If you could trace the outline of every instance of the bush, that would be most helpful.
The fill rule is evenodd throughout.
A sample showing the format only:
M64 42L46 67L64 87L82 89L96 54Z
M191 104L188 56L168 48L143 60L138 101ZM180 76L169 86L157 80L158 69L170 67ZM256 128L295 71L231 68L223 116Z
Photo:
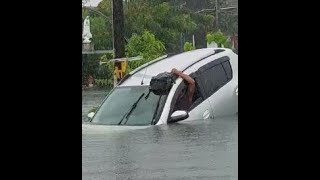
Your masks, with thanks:
M144 58L141 60L135 61L128 63L128 72L129 72L142 65L150 61L159 57L165 53L165 47L163 43L159 40L154 37L156 36L148 31L143 31L145 32L141 35L133 34L129 40L128 39L128 43L126 46L126 53L127 57L132 57L141 56Z
M185 42L184 47L184 51L189 51L194 50L193 44L189 42Z
M206 37L208 45L209 44L212 44L210 43L215 42L218 46L219 47L231 48L231 42L226 41L229 39L219 30L218 32L211 34L213 33L208 33Z

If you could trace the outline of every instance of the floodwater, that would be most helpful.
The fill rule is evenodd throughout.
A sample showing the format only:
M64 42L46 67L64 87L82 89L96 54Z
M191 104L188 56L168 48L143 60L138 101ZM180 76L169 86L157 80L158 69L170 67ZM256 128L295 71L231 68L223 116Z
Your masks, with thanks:
M84 180L95 179L120 180L141 180L164 179L166 180L185 179L231 180L238 179L238 116L186 122L182 122L169 125L135 127L91 125L84 122L82 129L82 177ZM89 91L83 93L83 115L92 107L98 105L105 95L105 91Z
M102 101L107 94L109 90L95 89L91 89L93 90L88 90L82 91L82 120L83 122L87 120L87 115L90 110L94 107L95 107L99 106Z

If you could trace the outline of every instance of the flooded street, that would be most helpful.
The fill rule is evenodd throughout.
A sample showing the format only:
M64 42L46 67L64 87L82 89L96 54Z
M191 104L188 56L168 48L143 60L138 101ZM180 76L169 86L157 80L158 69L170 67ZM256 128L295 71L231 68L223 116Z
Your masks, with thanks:
M82 133L82 176L83 180L96 179L121 180L127 179L138 180L165 179L163 180L184 179L233 180L238 178L238 116L223 118L178 123L169 125L133 127L127 127L95 125L89 125L83 122ZM87 113L93 106L99 105L107 91L83 91L83 121Z
M101 103L105 96L108 92L108 90L84 90L86 91L82 91L82 121L86 121L88 112L94 107L97 107Z

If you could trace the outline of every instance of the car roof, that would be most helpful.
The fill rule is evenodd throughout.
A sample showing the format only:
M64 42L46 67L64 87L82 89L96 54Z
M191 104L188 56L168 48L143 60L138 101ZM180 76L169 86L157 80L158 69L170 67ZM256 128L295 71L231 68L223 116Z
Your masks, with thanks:
M227 53L232 51L230 49L218 48L205 48L201 49L198 49L181 53L176 55L159 58L144 65L131 72L120 84L119 86L134 86L141 85L142 78L145 85L149 85L151 78L156 75L163 72L171 72L172 69L175 68L181 71L185 70L187 68L198 61L212 55L216 52Z

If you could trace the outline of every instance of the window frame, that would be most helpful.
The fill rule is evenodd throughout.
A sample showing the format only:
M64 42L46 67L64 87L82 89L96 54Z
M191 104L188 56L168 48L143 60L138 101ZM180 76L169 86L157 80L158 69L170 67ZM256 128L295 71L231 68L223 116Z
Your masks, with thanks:
M204 94L203 93L204 97L205 95L204 100L208 98L218 91L220 89L230 82L232 80L233 76L233 70L230 62L230 58L227 56L223 56L202 66L196 71L197 77L199 77L200 82L201 80L202 85L204 84L203 79L204 77L201 76L203 72L204 72L212 68L213 68L218 65L221 65L225 73L225 78L226 76L227 81L225 82L212 92L207 93L206 89L205 91L205 86L202 86ZM229 62L228 65L230 65L231 75L231 76L232 77L228 78L227 72L223 64L225 62Z
M198 99L194 101L194 102L188 110L188 113L210 97L212 95L218 91L221 88L231 81L233 77L233 70L230 62L230 58L227 56L223 56L204 65L194 72L188 75L194 79L195 79L196 83L196 91L198 87L199 98L203 98L200 101L196 102ZM211 94L207 94L204 88L202 79L201 78L201 73L206 71L207 70L216 66L221 65L225 74L225 78L226 76L227 80L224 84L219 87ZM173 112L174 108L174 106L176 103L179 94L185 86L184 81L181 81L181 82L176 89L174 93L173 97L171 101L170 108L168 116L168 121L166 122L170 123L170 117ZM231 72L231 76L229 80L227 73L228 74L223 64L223 63L227 62L230 67ZM186 69L193 68L194 68L194 66L190 66ZM197 65L197 63L196 63L192 65Z

